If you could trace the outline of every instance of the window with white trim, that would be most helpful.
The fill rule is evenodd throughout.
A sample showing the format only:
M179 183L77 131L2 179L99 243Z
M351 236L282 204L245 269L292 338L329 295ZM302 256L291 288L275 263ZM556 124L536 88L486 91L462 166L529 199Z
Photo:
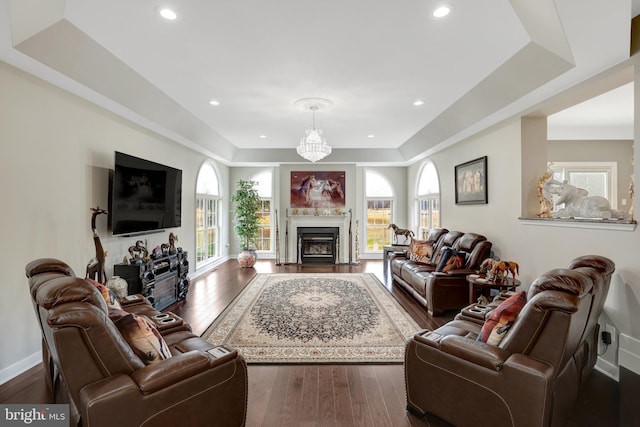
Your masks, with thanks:
M575 187L587 190L589 196L600 196L609 200L612 209L617 209L617 162L551 162L548 164L549 170L553 172L553 179L561 182L566 181ZM557 209L555 203L558 195L554 195L554 211Z
M395 197L391 186L385 177L374 171L367 170L365 173L366 213L367 221L365 227L364 240L366 243L364 248L366 252L382 252L385 245L390 245L392 241L392 231L388 228L392 222Z
M418 231L417 238L425 240L429 230L440 227L440 185L437 171L433 162L429 161L424 164L418 180L416 199L417 219Z
M256 249L262 252L272 252L273 245L272 226L272 210L273 202L272 198L273 190L273 174L271 170L267 170L256 175L250 180L257 182L257 190L262 202L258 213L259 219L259 228L258 235L255 241Z
M211 163L207 162L201 166L197 179L195 219L196 231L196 269L200 268L220 256L219 243L219 238L220 196L218 175L215 169Z

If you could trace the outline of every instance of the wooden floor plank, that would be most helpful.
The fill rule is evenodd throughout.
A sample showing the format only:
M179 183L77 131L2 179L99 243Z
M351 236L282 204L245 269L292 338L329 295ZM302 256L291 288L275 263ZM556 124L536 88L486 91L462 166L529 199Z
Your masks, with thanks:
M356 426L370 426L374 424L369 410L369 406L361 375L360 365L349 365L347 368L347 377L352 405L353 419Z
M334 390L334 400L336 423L337 426L355 426L353 410L353 401L350 390L347 371L347 367L343 365L332 366L332 375Z
M262 425L266 415L271 408L269 406L271 393L274 389L276 377L278 370L277 366L250 366L248 368L248 385L249 389L248 398L248 408L251 408L247 415L247 425L252 426L258 426Z
M318 415L318 404L319 382L319 366L315 365L309 365L304 367L304 373L301 394L301 400L298 408L300 412L298 416L298 421L317 421Z
M287 396L286 395L291 370L289 366L278 366L275 379L273 383L273 387L270 391L268 407L267 411L264 415L262 426L277 426L281 425L283 410ZM249 390L249 394L251 394L253 390ZM253 407L247 410L252 411ZM264 367L255 367L259 369ZM247 425L247 427L253 427L248 425Z
M302 391L304 379L304 373L305 367L302 365L293 365L290 369L289 379L286 390L286 396L284 404L282 408L282 417L281 424L283 427L290 426L298 426L302 420L300 409L302 397Z
M318 370L318 406L317 419L319 427L332 427L336 426L335 389L333 379L333 367L330 365L321 365Z
M368 365L363 365L360 368L363 385L367 398L368 406L373 422L372 426L381 427L389 427L394 426L389 416L381 388L380 387L376 375L374 366Z

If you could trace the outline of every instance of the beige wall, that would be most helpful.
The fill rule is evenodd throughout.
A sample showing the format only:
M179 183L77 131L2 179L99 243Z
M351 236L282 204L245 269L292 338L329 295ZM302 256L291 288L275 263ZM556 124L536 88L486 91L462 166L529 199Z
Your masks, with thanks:
M82 277L87 263L95 254L90 223L90 207L108 207L108 170L113 169L114 151L120 151L183 170L182 228L174 229L179 238L178 245L189 251L191 265L195 266L194 218L195 182L198 170L205 157L193 151L130 123L106 111L0 62L0 142L2 149L0 168L2 177L0 221L4 243L0 247L0 259L5 260L1 283L0 311L5 319L0 325L2 344L0 351L0 383L15 372L29 367L39 360L40 333L30 300L24 268L29 261L42 257L55 257L68 263ZM103 216L97 219L98 233L107 252L107 275L112 276L113 264L121 261L136 238L110 237L107 228L107 218ZM150 249L168 240L168 232L145 235ZM228 167L219 166L223 180L228 178Z

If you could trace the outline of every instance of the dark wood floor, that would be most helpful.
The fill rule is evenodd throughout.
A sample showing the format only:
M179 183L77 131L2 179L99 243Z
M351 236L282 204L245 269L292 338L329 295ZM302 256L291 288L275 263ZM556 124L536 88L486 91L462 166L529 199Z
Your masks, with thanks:
M404 374L402 365L249 365L249 393L247 426L418 426L447 427L447 423L430 416L426 420L405 412ZM201 334L257 273L294 272L370 272L376 274L399 302L414 318L421 327L436 328L452 318L453 314L436 318L431 317L406 294L383 277L382 261L364 261L359 265L275 265L273 261L263 259L252 269L240 269L236 261L228 261L209 273L192 281L187 299L168 308L191 324L195 333ZM593 372L567 427L581 427L626 426L618 419L619 388L617 383L599 372ZM42 366L37 366L0 387L0 403L47 403Z

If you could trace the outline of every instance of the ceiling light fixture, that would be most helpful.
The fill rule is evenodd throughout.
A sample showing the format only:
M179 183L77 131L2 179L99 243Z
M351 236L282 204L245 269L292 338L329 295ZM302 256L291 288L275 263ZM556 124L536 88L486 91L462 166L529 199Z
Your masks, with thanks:
M167 8L163 8L159 12L162 17L168 20L174 20L177 18L177 14L173 11L172 10Z
M417 101L414 101L413 105L416 106L420 106L424 104L424 101L420 100L415 100Z
M209 101L209 104L213 106L219 106L220 104L220 102L214 99L214 100Z
M442 5L438 7L433 11L433 17L436 18L441 18L445 17L450 14L451 10L451 6L446 5Z
M321 98L304 98L295 102L294 106L300 109L312 111L312 127L306 130L306 136L300 139L300 143L297 148L297 154L309 161L315 162L331 154L332 148L326 143L326 139L322 137L322 130L315 127L315 115L316 111L330 109L334 104L329 100Z

